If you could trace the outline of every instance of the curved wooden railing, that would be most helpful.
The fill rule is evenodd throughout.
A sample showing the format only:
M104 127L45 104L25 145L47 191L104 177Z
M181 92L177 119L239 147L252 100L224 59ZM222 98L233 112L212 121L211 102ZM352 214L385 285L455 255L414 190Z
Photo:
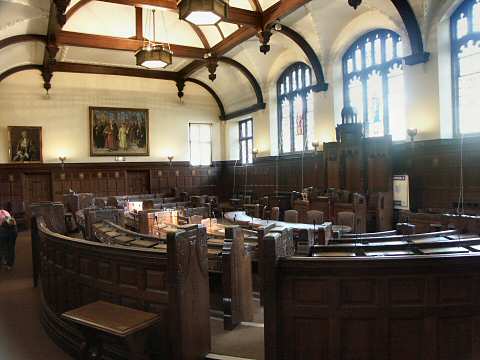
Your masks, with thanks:
M42 215L38 215L31 235L38 241L41 272L42 314L42 322L49 335L65 350L75 356L83 349L84 341L77 330L61 319L60 315L64 312L98 300L103 300L159 314L162 320L151 336L148 349L154 359L161 358L189 360L198 359L206 355L210 349L209 296L208 274L207 241L205 229L196 228L192 230L168 233L167 242L167 254L155 250L147 249L117 247L73 238L53 232L47 225ZM105 350L110 358L127 358L126 348L115 344L106 344Z

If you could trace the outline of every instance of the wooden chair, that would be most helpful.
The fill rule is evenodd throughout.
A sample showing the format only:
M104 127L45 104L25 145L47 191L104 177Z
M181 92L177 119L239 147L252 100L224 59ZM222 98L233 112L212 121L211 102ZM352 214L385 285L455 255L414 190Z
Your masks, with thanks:
M298 211L296 210L286 210L284 216L284 221L290 223L298 223Z
M152 200L144 200L143 203L143 210L149 210L154 209L154 201Z
M272 207L270 215L270 219L278 221L280 216L280 208L278 207Z
M117 198L112 196L111 196L107 198L107 203L106 203L108 207L111 207L118 208L119 203L118 202Z
M105 208L106 204L105 199L99 198L95 198L94 203L95 207L100 208Z
M306 212L307 219L307 223L310 224L322 224L324 221L324 214L322 211L316 210L310 210Z
M343 225L347 226L351 228L353 233L355 230L355 215L353 212L349 212L345 211L346 212L338 212L337 215L337 225Z

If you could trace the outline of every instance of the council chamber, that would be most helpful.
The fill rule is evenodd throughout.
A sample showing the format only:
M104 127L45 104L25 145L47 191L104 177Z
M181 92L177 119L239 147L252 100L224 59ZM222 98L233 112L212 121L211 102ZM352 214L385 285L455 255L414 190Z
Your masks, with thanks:
M480 360L480 50L480 0L0 0L0 358L8 360L66 359L271 360Z

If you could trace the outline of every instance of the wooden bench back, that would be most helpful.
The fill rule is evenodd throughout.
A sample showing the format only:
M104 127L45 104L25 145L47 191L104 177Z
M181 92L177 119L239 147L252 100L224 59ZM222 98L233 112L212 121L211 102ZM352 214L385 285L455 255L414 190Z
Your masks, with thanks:
M264 238L265 294L265 360L292 359L312 360L321 359L329 360L346 359L368 360L377 359L480 359L480 348L478 344L480 329L477 325L480 314L478 303L478 280L480 276L480 255L414 256L399 258L351 258L299 258L285 256L280 238L274 234L269 234Z
M168 233L167 246L168 255L158 251L109 246L104 244L71 238L50 231L41 215L37 220L37 232L40 242L42 292L46 309L52 314L51 319L58 326L64 326L59 316L64 312L98 300L103 300L162 315L162 320L153 339L149 342L154 355L170 359L197 359L208 354L210 347L208 265L207 252L207 239L205 229L197 228ZM64 329L66 338L70 335L68 329Z

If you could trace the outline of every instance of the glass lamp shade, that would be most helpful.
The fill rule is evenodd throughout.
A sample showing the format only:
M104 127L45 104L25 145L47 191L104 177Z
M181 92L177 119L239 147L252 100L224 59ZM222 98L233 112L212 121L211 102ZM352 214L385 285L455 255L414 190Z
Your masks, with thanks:
M196 25L212 25L216 24L223 19L227 17L228 5L227 3L221 0L182 0L179 5L179 18Z
M172 63L172 52L162 46L155 46L153 47L145 47L137 51L135 55L137 65L150 69L157 69L164 68Z

